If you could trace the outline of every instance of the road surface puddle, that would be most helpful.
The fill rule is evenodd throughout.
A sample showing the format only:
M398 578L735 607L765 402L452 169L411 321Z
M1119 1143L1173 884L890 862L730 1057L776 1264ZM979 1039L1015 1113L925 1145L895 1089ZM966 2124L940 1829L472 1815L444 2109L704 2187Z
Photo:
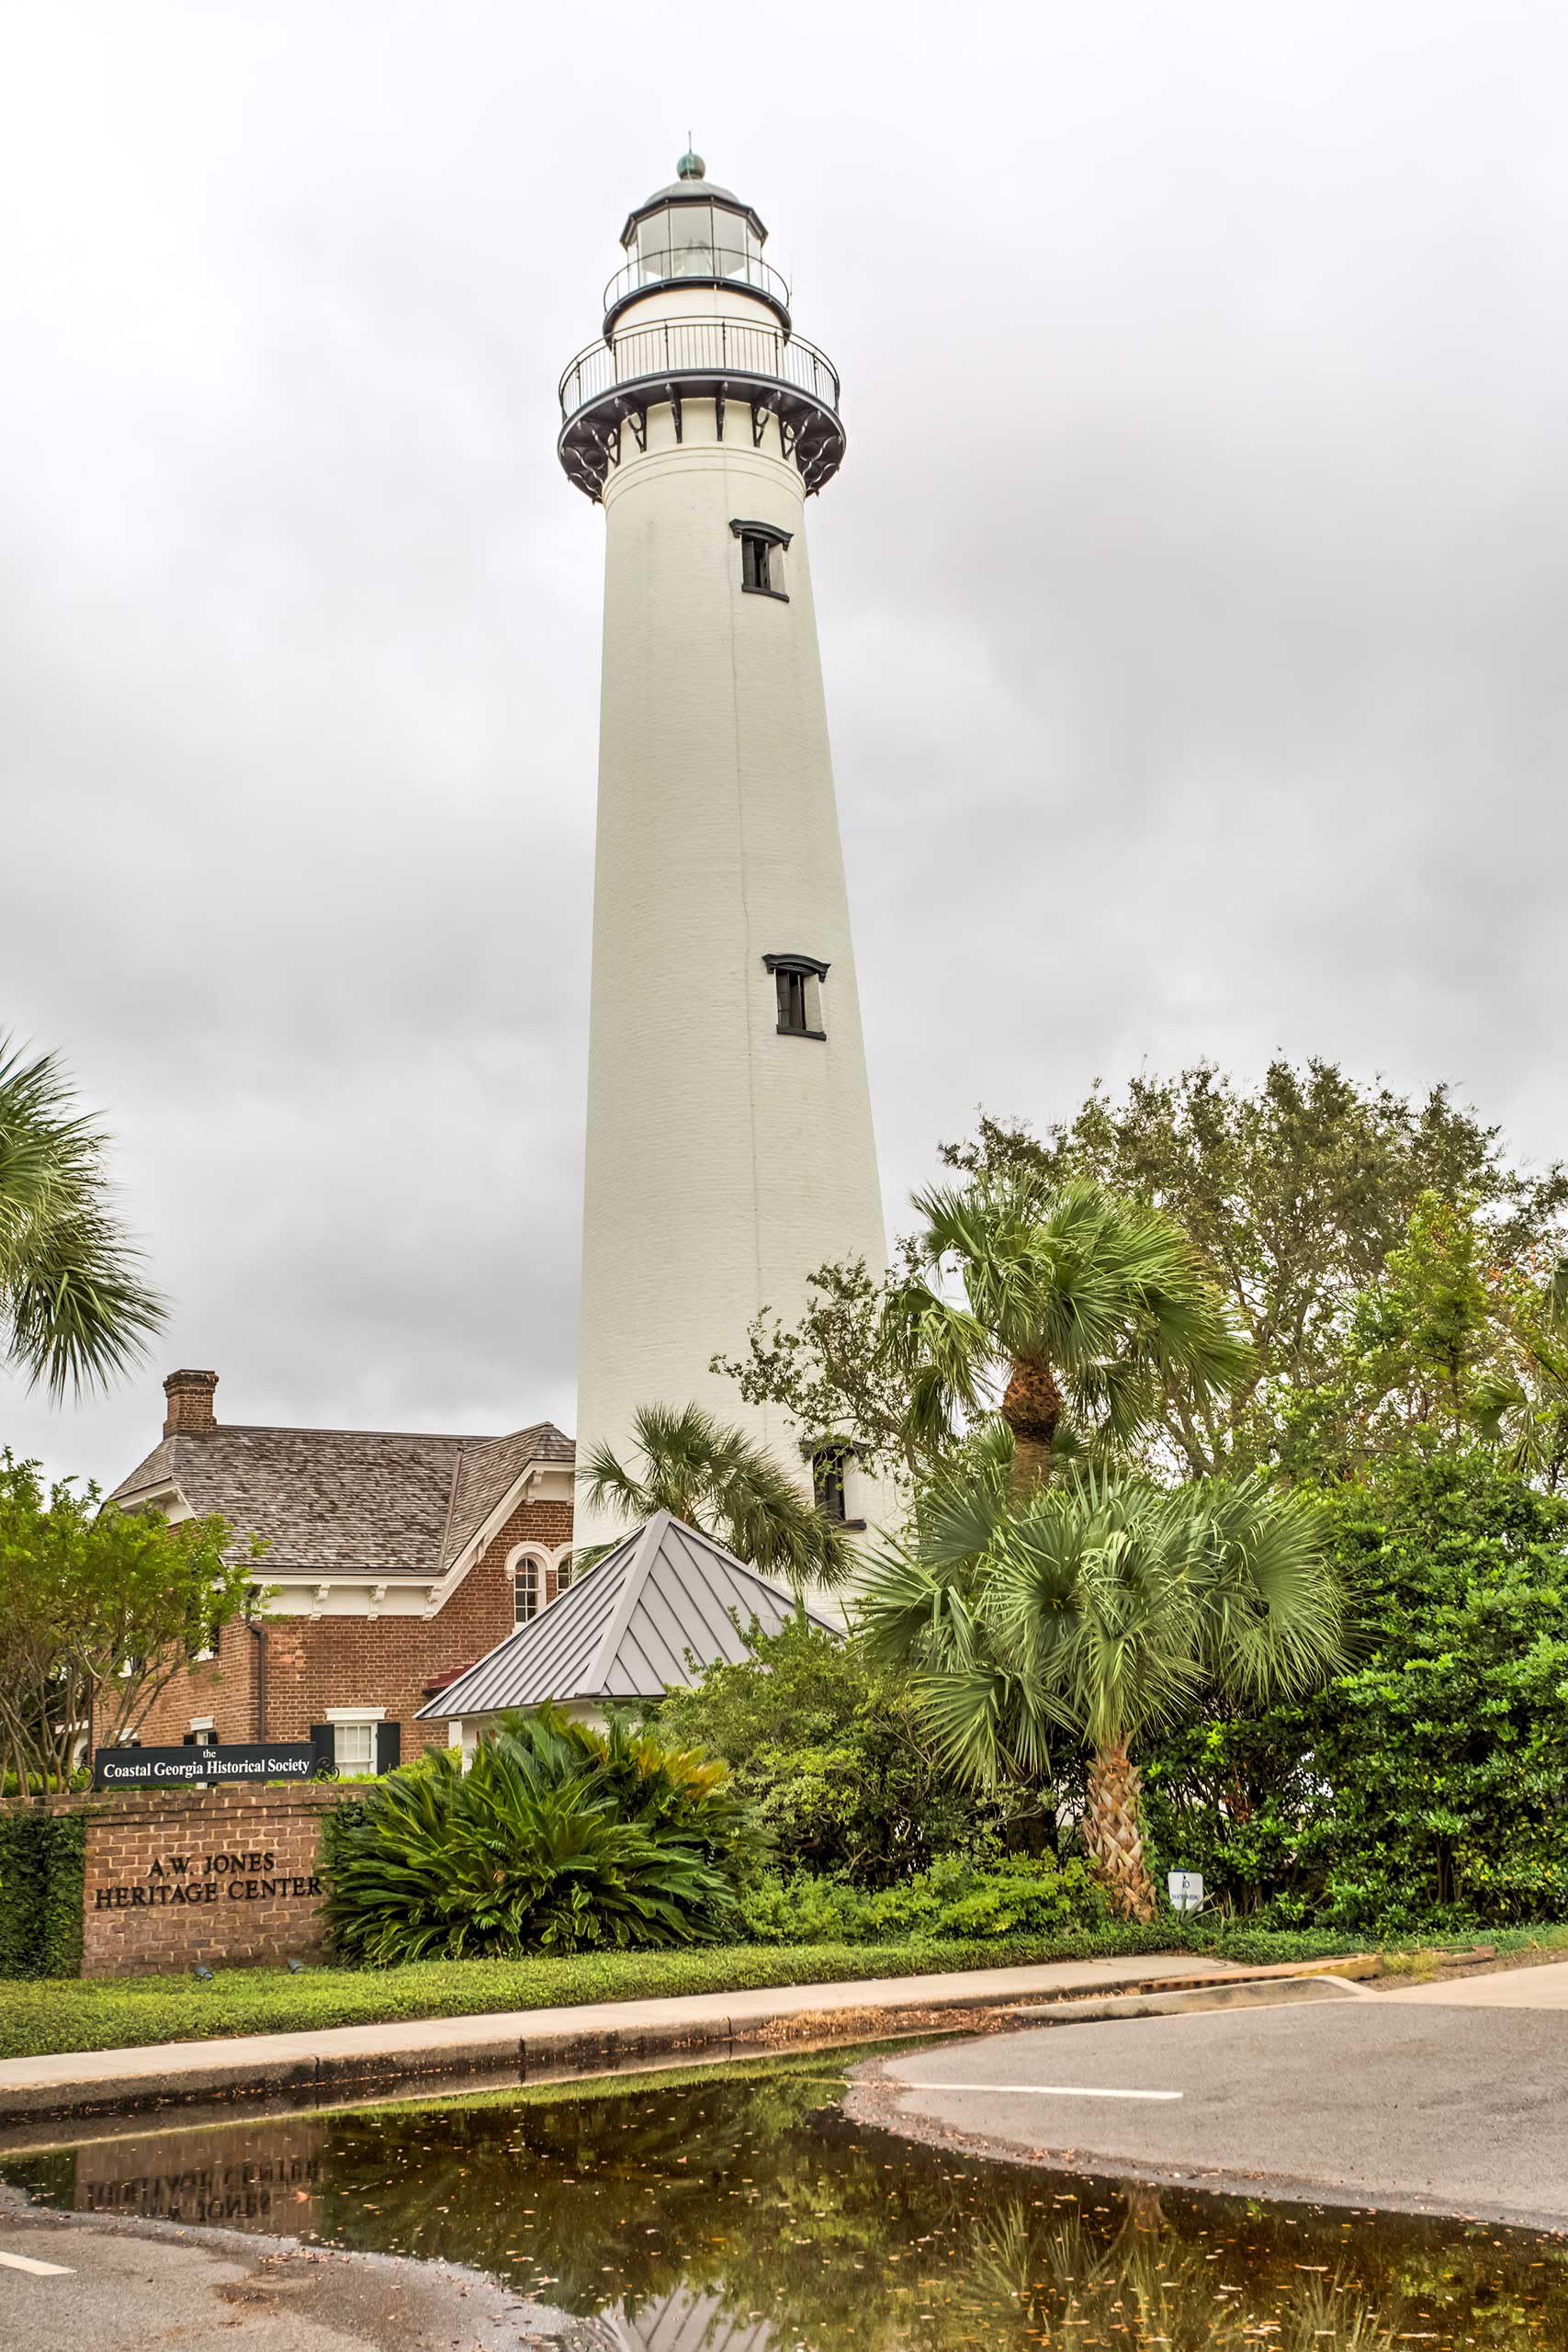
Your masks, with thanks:
M1568 2346L1568 2241L1456 2222L1432 2222L1150 2191L961 2156L854 2125L839 2106L848 2068L864 2052L834 2052L338 2112L131 2132L64 2150L0 2158L0 2175L50 2204L77 2211L278 2233L329 2245L449 2260L487 2271L523 2298L576 2315L605 2352L871 2352L904 2346L950 2352L1383 2352L1395 2346Z

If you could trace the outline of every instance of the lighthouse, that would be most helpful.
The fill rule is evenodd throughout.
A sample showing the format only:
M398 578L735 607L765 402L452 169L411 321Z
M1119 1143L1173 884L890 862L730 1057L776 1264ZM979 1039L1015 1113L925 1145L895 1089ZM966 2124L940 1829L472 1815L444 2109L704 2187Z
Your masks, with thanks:
M788 287L761 254L768 232L749 202L707 180L702 158L687 153L673 181L630 212L621 236L626 259L604 290L603 334L564 373L558 453L569 479L603 510L606 537L578 1407L579 1462L604 1440L625 1456L638 1408L694 1402L760 1438L806 1483L801 1432L777 1410L745 1406L710 1360L741 1351L749 1323L764 1307L794 1321L807 1304L807 1277L825 1261L860 1259L880 1272L886 1243L807 551L806 501L830 482L845 454L838 375L827 356L795 332ZM579 1503L578 1541L612 1532ZM852 1465L847 1515L858 1511Z

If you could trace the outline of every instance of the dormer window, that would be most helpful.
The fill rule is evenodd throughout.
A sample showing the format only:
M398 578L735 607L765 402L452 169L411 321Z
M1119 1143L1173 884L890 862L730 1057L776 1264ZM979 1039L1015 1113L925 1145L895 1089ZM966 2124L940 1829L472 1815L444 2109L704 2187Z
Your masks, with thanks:
M825 1038L821 1000L822 985L829 967L825 961L801 954L769 954L763 958L766 968L774 976L777 999L777 1026L779 1034L821 1040Z
M738 518L732 519L730 528L740 543L742 593L771 595L782 601L789 601L784 584L784 555L794 534L761 522Z

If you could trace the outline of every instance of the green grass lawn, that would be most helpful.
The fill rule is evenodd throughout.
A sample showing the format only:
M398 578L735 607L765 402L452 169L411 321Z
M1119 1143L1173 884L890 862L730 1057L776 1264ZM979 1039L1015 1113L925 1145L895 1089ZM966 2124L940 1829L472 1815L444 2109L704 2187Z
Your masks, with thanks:
M502 1961L432 1962L378 1971L321 1966L296 1977L281 1968L222 1970L207 1984L187 1974L110 1980L13 1980L0 1984L0 2058L265 2032L296 2031L398 2019L488 2014L607 2000L625 2000L1170 1950L1168 1931L1134 1928L1043 1938L891 1946L726 1947Z
M1184 1948L1256 1964L1342 1954L1369 1948L1368 1940L1315 1931L1288 1934L1236 1929L1200 1921L1031 1939L883 1946L743 1947L503 1961L427 1962L380 1972L320 1966L296 1977L281 1968L221 1971L209 1984L184 1974L107 1981L41 1980L0 1982L0 2058L410 2019L536 2009L592 2001L625 2000L1087 1958L1150 1954ZM1536 1948L1568 1951L1568 1926L1489 1931L1483 1939L1504 1952ZM1384 1951L1412 1955L1465 1947L1477 1938L1410 1938L1375 1944Z

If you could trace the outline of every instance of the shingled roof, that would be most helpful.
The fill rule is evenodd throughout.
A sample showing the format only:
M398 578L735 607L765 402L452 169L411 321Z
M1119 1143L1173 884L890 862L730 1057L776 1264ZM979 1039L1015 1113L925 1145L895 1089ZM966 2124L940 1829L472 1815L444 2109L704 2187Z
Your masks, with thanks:
M265 1571L374 1569L378 1574L438 1577L454 1563L530 1462L571 1466L574 1444L547 1421L500 1437L228 1425L166 1436L107 1498L122 1504L175 1486L197 1515L219 1511L235 1526L242 1552L253 1530L269 1539Z
M715 1662L737 1663L750 1656L750 1629L775 1632L795 1614L795 1601L705 1534L663 1510L635 1529L551 1604L438 1692L419 1713L419 1719L457 1720L546 1703L660 1698L670 1688L689 1687ZM842 1630L809 1611L811 1622L835 1634Z

